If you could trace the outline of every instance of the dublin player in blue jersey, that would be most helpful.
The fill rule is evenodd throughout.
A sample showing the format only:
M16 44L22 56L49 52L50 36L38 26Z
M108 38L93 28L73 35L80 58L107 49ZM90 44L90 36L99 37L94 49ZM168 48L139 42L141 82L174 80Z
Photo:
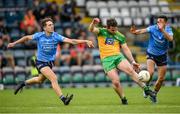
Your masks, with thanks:
M63 105L68 105L73 97L73 93L69 96L64 96L58 83L56 74L53 72L52 67L54 66L54 62L55 58L56 50L58 43L63 42L72 44L76 44L85 43L90 47L94 47L92 42L88 40L79 40L67 38L55 32L54 31L54 27L53 20L50 18L46 18L41 21L44 32L38 32L32 35L27 35L16 41L8 44L8 48L11 48L15 46L16 44L23 43L29 40L35 40L37 43L37 51L36 66L39 72L39 76L38 77L34 77L25 81L22 83L18 84L15 90L14 94L17 94L23 87L27 85L38 84L43 83L46 79L50 80L52 87L57 95L62 101L65 104Z
M159 91L165 78L165 76L167 68L167 53L169 41L172 41L173 39L173 33L171 27L167 24L167 20L168 20L166 16L162 15L157 18L157 24L153 25L143 29L139 29L137 30L134 25L131 27L130 32L134 34L142 34L147 32L150 34L149 43L147 50L147 69L149 72L152 80L153 72L154 74L155 65L157 65L158 73L158 80L157 80L155 85L154 92L157 94ZM147 97L147 95L144 95L144 97ZM150 80L149 82L146 84L149 84ZM157 103L157 100L156 101Z

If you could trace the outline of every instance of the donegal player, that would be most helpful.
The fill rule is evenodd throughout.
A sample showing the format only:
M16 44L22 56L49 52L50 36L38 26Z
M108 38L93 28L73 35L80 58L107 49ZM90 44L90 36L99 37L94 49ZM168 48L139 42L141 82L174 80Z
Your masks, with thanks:
M120 83L119 77L118 76L117 69L119 69L128 74L145 92L153 98L155 98L155 94L142 82L138 79L138 74L134 71L137 70L139 68L139 64L136 63L131 53L131 52L126 43L125 36L119 32L117 27L117 23L115 19L108 19L106 28L99 28L94 25L97 25L99 23L99 19L98 18L94 18L89 27L89 30L94 33L97 34L98 38L98 44L100 52L100 56L104 70L108 77L111 79L112 83L114 89L121 99L122 104L128 104L127 100L123 91L123 89ZM120 51L120 47L121 47L124 53L130 62L130 64L124 56ZM132 63L133 67L131 65ZM134 66L134 70L133 68Z

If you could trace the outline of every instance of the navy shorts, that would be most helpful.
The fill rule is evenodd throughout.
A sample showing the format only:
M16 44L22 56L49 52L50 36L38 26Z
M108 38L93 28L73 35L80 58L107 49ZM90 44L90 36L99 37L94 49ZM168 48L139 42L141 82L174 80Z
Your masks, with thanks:
M162 66L167 65L167 54L159 55L160 56L153 55L147 52L147 59L151 59L155 62L157 66Z
M42 73L40 71L42 68L47 66L51 68L51 70L54 65L54 61L45 62L37 60L36 61L36 67L39 73Z

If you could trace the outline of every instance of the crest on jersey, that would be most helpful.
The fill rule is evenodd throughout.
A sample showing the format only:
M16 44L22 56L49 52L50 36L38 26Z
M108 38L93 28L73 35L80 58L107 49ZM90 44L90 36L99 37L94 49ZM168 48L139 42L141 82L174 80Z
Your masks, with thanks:
M106 38L105 43L107 45L113 45L114 43L114 39L112 38Z

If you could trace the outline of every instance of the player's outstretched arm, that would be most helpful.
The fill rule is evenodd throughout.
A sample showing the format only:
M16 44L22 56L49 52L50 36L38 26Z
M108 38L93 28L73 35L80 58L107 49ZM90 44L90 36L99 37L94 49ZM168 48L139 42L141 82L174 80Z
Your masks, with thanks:
M92 32L98 34L99 33L99 29L95 26L100 22L100 19L98 18L94 18L90 25L89 24L89 28L88 28L90 32Z
M131 25L130 32L130 33L138 35L138 34L142 34L147 32L146 28L142 29L136 29L135 25L133 25L132 27Z
M140 65L141 64L136 63L133 57L131 52L126 43L125 43L121 45L123 51L125 55L131 63L132 64L135 71L139 71Z
M11 48L15 46L16 44L23 43L29 40L32 40L33 36L34 35L28 35L26 36L25 36L14 42L8 44L7 48Z
M78 44L85 43L89 46L87 47L94 47L94 45L92 41L86 40L80 40L74 39L66 38L62 41L68 43L75 45Z

